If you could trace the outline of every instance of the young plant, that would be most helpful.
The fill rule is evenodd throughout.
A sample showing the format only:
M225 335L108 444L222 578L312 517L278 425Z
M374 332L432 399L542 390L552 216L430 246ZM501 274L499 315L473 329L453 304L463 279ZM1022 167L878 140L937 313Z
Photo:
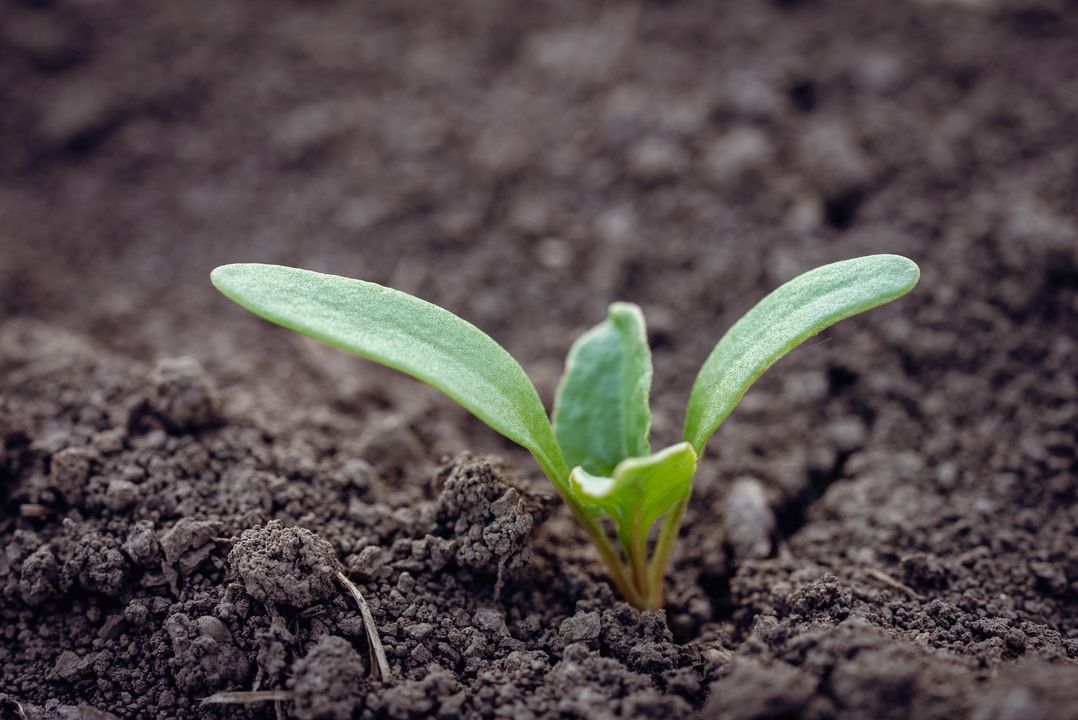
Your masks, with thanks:
M661 607L663 580L689 496L697 464L708 440L764 370L805 340L845 318L894 300L914 288L920 273L915 263L897 255L874 255L829 264L807 272L770 293L731 327L708 357L694 383L687 407L682 442L652 453L649 442L651 417L648 403L652 371L643 315L637 306L626 303L611 304L608 318L580 338L571 348L550 421L535 388L517 362L501 346L473 325L434 304L377 284L288 267L258 264L231 264L214 269L210 280L224 295L267 320L406 373L442 391L496 431L530 451L597 548L615 584L628 602L639 608ZM603 518L611 520L620 552L602 527ZM653 544L648 535L661 518L661 527Z

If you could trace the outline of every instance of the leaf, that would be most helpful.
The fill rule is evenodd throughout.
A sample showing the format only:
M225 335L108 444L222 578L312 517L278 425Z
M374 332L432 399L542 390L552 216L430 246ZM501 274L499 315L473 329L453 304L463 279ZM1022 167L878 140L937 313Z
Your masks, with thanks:
M634 538L645 536L655 521L688 496L696 468L697 455L689 443L682 442L645 457L635 457L620 462L609 477L592 475L579 466L571 472L570 483L574 497L582 506L594 513L599 511L613 519L623 546L630 547Z
M643 315L639 307L628 303L616 303L610 306L608 318L579 338L569 352L565 371L557 393L553 416L555 434L569 467L580 465L588 472L599 475L610 475L618 463L627 458L647 455L650 451L648 437L651 421L648 403L652 372L652 368Z
M825 265L800 275L769 294L733 325L708 357L693 385L687 409L684 437L701 454L709 438L735 407L755 380L775 362L810 337L843 319L894 300L911 290L919 279L919 268L910 259L895 255L873 255Z
M496 431L529 450L562 493L567 492L567 470L541 400L522 368L502 347L475 326L440 307L404 293L369 282L276 265L234 264L216 268L210 279L223 294L254 313L274 323L406 373L442 391Z

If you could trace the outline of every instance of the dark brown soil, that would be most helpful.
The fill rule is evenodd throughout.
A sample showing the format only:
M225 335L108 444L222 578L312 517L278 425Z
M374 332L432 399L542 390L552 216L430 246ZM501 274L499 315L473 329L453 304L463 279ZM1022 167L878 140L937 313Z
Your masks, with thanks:
M1066 0L951 2L805 0L493 3L398 0L226 3L9 0L0 18L0 718L686 717L1078 718L1078 134L1078 5ZM217 295L206 281L211 267L227 261L275 261L383 282L442 304L485 328L520 358L549 402L569 343L619 298L644 306L655 354L655 445L674 442L693 375L722 331L769 289L815 264L871 252L902 252L922 265L922 285L904 300L844 324L776 366L711 442L682 536L664 612L639 614L616 599L595 556L528 458L426 387L260 322ZM361 614L333 578L342 569L370 602L393 675L372 681ZM201 699L223 690L283 690L287 701L200 708Z

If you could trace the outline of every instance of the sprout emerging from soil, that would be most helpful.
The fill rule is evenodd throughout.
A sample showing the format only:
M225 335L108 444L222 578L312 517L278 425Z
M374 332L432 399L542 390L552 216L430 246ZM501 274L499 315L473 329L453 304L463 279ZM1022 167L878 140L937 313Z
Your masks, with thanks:
M651 451L649 397L652 369L643 315L635 304L611 304L608 318L580 338L570 352L550 420L537 392L519 364L502 347L476 327L444 309L404 293L368 282L275 265L236 264L219 267L210 275L214 285L229 298L267 320L406 373L442 391L495 430L530 451L597 548L615 584L629 603L639 608L660 608L665 573L689 496L699 457L713 434L764 370L804 341L841 320L898 298L916 286L920 270L911 260L895 255L872 255L822 266L791 280L765 297L730 328L708 357L694 383L687 407L682 442L655 452ZM620 551L603 528L604 519L611 520ZM654 543L648 542L651 529L663 520Z

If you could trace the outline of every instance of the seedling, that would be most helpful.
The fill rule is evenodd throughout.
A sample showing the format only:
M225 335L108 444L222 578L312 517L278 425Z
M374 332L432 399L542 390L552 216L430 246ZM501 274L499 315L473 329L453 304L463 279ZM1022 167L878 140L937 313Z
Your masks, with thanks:
M594 543L613 580L627 601L639 608L661 607L663 580L689 496L697 464L708 440L763 371L802 342L837 322L900 297L916 286L920 271L914 262L896 255L872 255L822 266L795 278L769 294L732 326L708 357L694 383L687 406L682 443L651 452L649 394L653 369L641 309L629 303L611 304L608 318L580 338L571 348L550 421L535 388L517 362L501 346L473 325L434 304L377 284L287 267L258 264L236 264L219 267L210 275L214 285L229 298L267 320L406 373L442 391L496 431L529 450ZM620 552L603 527L604 518L611 521ZM661 525L653 544L648 537L661 518Z

